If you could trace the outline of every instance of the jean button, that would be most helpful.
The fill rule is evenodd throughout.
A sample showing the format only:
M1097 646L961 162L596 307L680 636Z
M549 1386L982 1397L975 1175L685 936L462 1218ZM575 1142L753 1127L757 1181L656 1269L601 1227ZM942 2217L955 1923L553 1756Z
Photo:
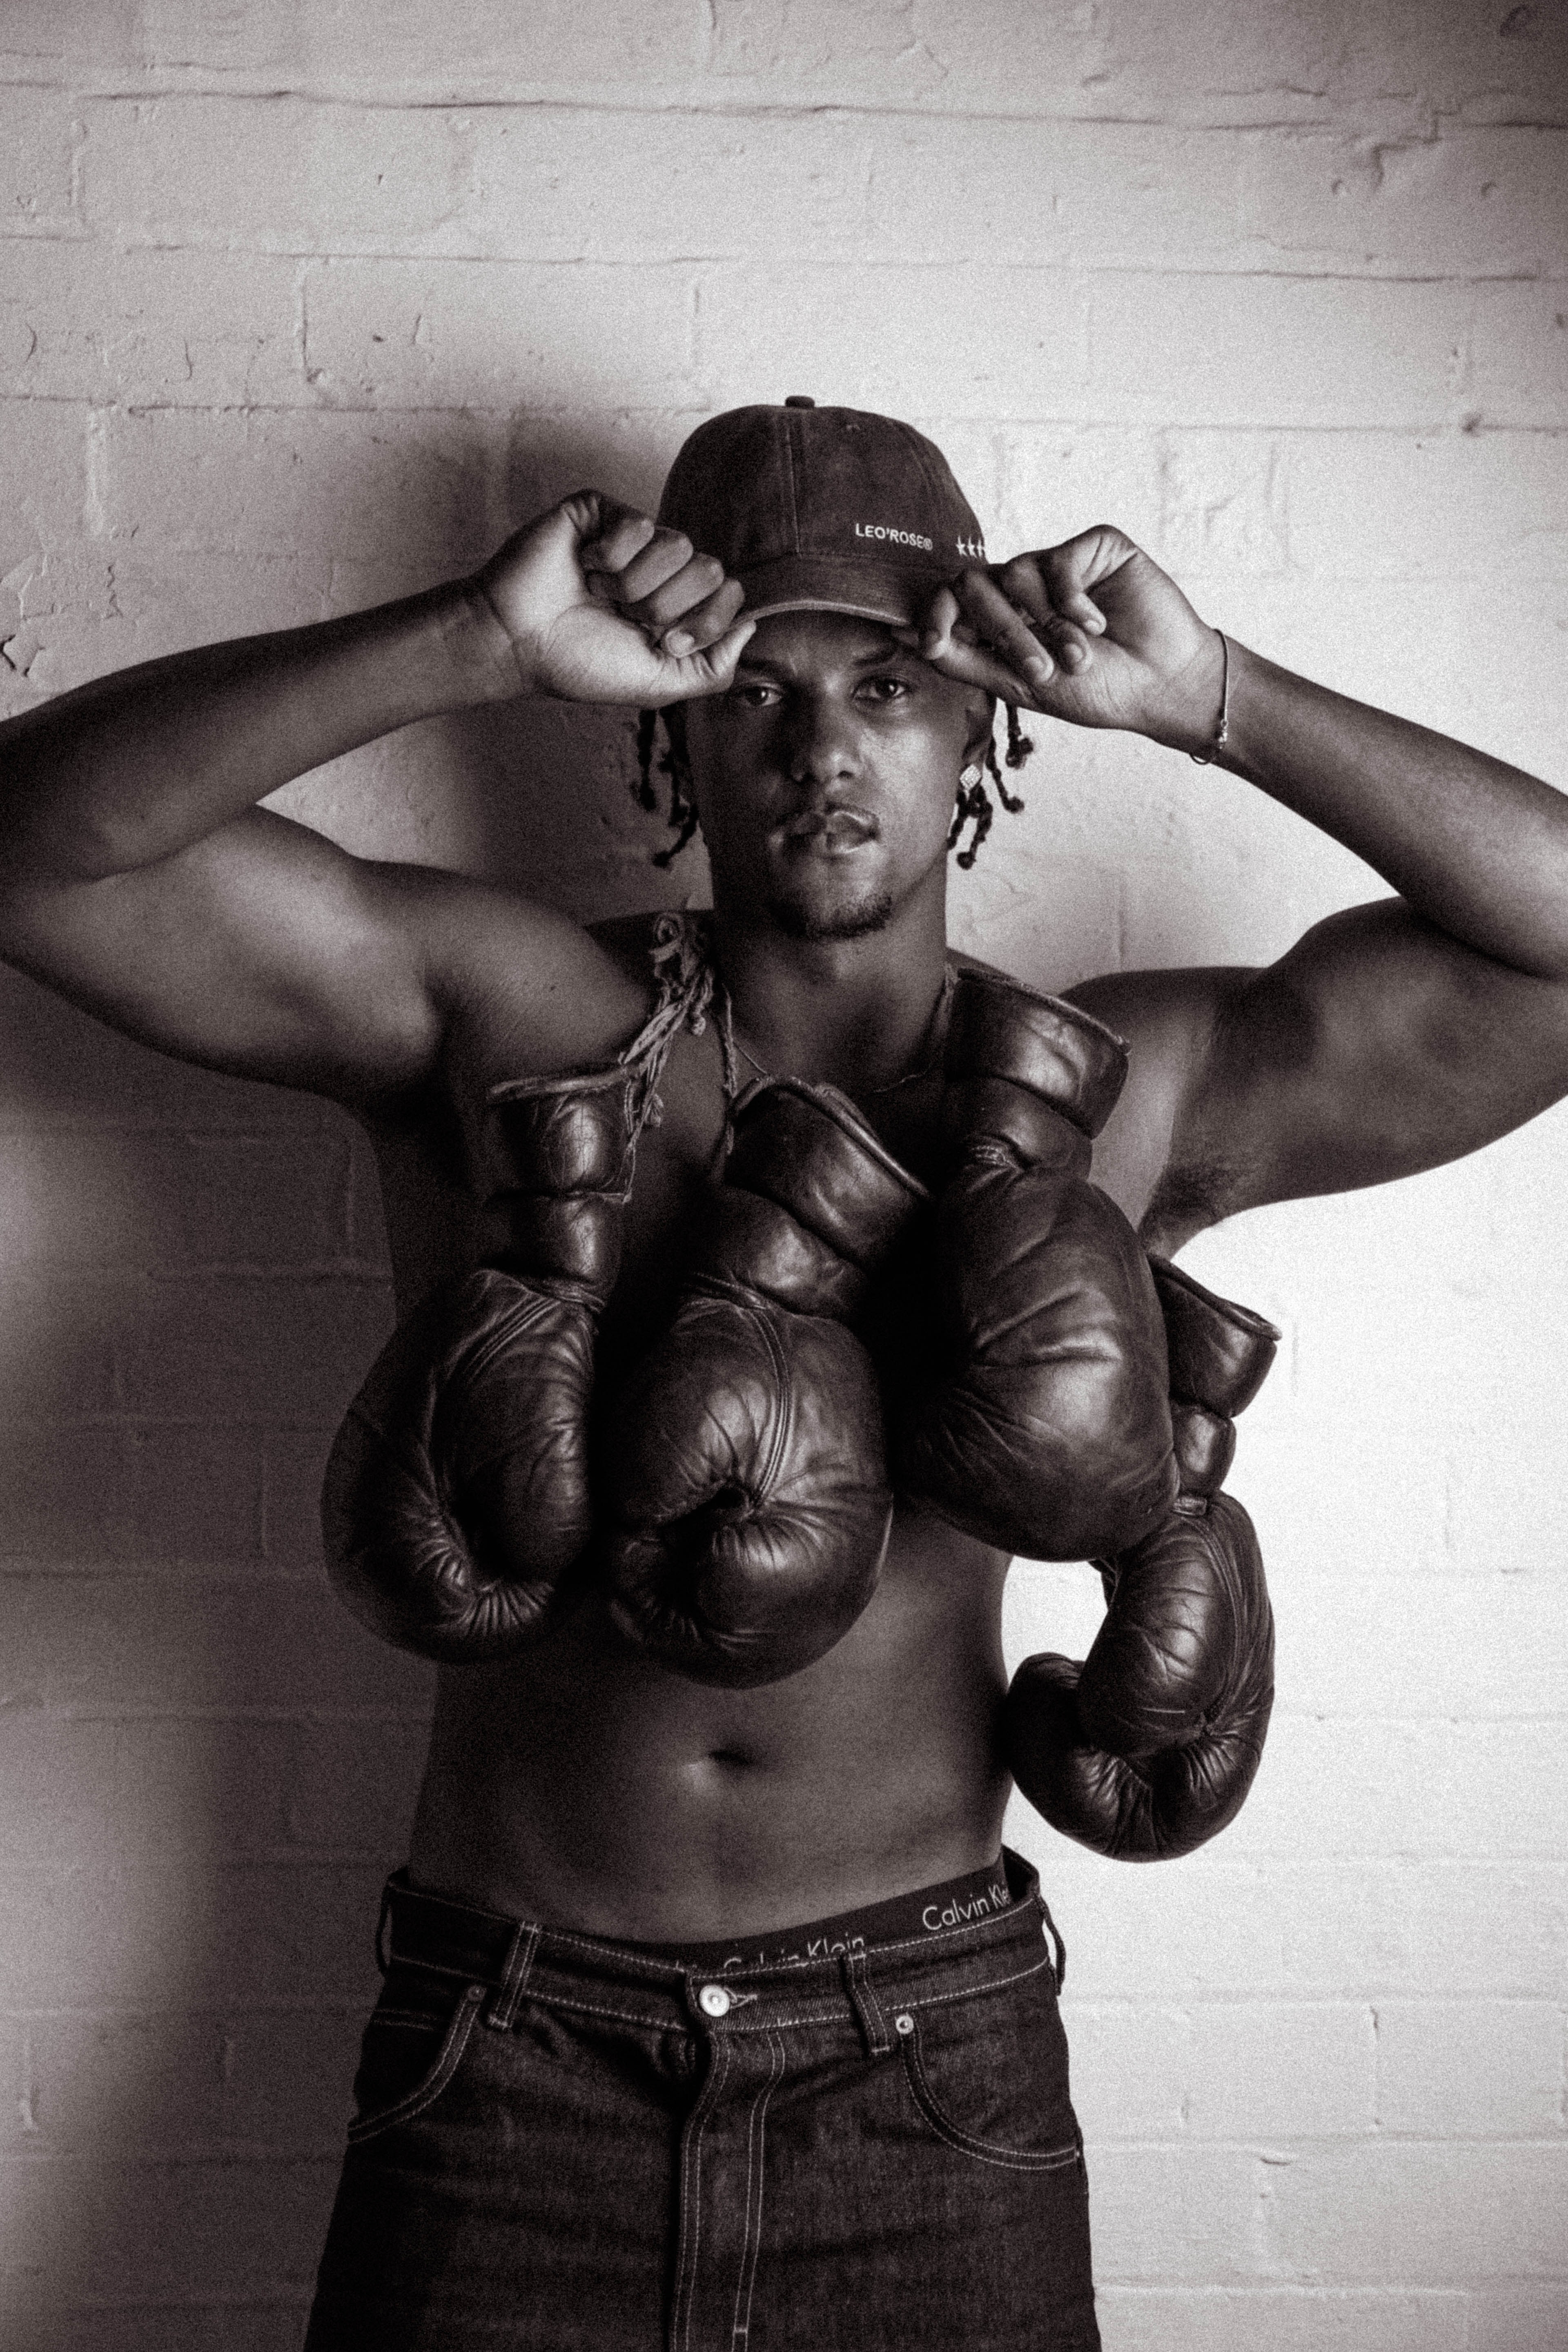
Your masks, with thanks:
M915 2021L909 2012L900 2012L895 2019L895 2028L900 2035L906 2038L913 2034L915 2028Z
M699 1995L699 2004L703 2012L710 2018L721 2019L728 2013L731 2005L731 1998L728 1990L721 1985L710 1983L703 1987Z

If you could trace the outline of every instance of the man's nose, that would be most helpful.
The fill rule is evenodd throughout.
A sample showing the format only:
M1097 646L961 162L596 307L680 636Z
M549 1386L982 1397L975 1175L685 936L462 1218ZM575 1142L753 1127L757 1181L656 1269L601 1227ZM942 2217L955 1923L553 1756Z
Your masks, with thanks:
M787 746L788 768L792 781L801 783L827 784L859 772L858 732L853 715L831 697L801 697L791 712Z

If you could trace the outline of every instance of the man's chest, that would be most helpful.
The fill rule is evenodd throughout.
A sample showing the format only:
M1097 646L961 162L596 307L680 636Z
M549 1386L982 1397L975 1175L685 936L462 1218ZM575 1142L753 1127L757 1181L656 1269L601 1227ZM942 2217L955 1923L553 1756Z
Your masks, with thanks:
M714 1003L696 1025L679 1027L654 1059L652 1104L629 1156L627 1197L620 1215L621 1264L611 1322L634 1329L654 1316L679 1279L723 1175L728 1129L735 1099L746 1087L794 1073L764 1071L726 1029L721 1003ZM456 1036L438 1092L417 1118L373 1130L400 1304L405 1305L442 1276L473 1263L485 1253L484 1101L489 1086L510 1075L502 1022L492 1006ZM1171 1076L1157 1048L1140 1051L1136 1039L1122 1097L1095 1149L1092 1179L1136 1226L1166 1171L1171 1138ZM933 1192L940 1191L950 1138L944 1140L942 1070L936 1066L858 1098L856 1108L890 1154Z

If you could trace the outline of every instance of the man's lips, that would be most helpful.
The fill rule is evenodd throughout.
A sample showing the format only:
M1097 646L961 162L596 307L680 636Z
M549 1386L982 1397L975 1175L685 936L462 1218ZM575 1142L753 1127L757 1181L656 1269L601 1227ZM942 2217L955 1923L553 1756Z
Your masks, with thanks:
M849 805L801 812L779 830L779 837L787 847L827 854L845 854L879 836L879 822L869 811Z

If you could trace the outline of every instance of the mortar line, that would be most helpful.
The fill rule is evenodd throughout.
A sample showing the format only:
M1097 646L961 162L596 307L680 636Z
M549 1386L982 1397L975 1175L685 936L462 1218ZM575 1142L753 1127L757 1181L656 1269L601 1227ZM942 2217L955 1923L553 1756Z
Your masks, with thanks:
M620 85L604 85L602 94L580 95L531 84L523 94L497 95L488 90L428 97L333 89L324 85L192 79L132 84L0 74L0 87L44 91L90 104L216 100L238 104L291 104L358 112L463 114L553 112L597 115L675 114L762 121L858 119L984 125L1019 122L1055 127L1131 129L1226 137L1329 133L1393 145L1405 141L1426 145L1452 136L1482 136L1501 130L1552 134L1568 131L1568 114L1533 110L1482 122L1465 121L1454 109L1412 104L1408 129L1392 133L1384 123L1358 121L1326 92L1284 90L1320 112L1250 113L1244 110L1247 92L1235 93L1236 111L1109 111L1089 109L1031 113L1005 105L946 106L939 103L846 103L843 100L768 99L719 89L710 94L676 86L668 96L622 96ZM150 78L179 70L163 65L148 68ZM735 76L737 84L765 78Z

